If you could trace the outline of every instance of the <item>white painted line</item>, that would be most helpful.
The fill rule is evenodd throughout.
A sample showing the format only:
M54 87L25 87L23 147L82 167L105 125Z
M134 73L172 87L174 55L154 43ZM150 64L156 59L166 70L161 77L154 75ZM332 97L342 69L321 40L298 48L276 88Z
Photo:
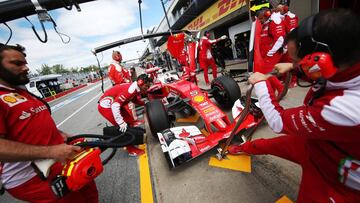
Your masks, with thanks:
M64 123L80 111L87 105L95 99L102 94L104 93L101 92L98 94L90 100L79 109L77 110L73 113L60 123L57 125L57 129L58 128Z
M99 97L99 96L103 94L101 91L99 94L98 94L86 103L80 108L73 113L61 122L58 125L57 123L57 128L58 128L64 123L80 111L87 105L95 99ZM110 87L112 86L107 86L109 87L105 87L104 90L105 91Z
M71 96L67 99L53 106L51 106L51 111L54 112L55 112L62 108L66 105L73 102L74 101L88 93L97 88L102 84L98 84L90 88L79 93L75 94Z

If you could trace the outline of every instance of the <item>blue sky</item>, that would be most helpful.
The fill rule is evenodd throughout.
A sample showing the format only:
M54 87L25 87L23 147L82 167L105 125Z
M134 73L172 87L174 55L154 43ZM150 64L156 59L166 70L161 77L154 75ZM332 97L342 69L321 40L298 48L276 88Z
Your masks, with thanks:
M9 44L14 44L18 43L25 46L30 70L33 71L40 68L42 64L54 65L57 64L62 64L66 67L84 67L89 65L96 64L96 60L90 50L95 47L118 40L141 34L140 28L138 6L138 0L100 0L79 5L83 11L78 12L74 9L70 11L63 8L52 11L49 13L53 17L57 24L57 30L70 36L71 40L69 44L63 44L58 36L53 29L50 23L46 23L48 38L48 42L44 44L39 41L34 34L29 23L24 19L13 20L7 23L13 29L13 36ZM163 16L160 0L143 0L142 6L143 22L144 32L152 27L157 26ZM111 60L111 50L121 50L124 60L138 58L138 51L143 52L148 42L139 41L103 52L103 57L99 53L99 59L103 58L101 64L108 64ZM1 24L0 29L0 42L4 43L8 39L9 32L5 26ZM28 17L37 28L40 36L44 37L36 15Z

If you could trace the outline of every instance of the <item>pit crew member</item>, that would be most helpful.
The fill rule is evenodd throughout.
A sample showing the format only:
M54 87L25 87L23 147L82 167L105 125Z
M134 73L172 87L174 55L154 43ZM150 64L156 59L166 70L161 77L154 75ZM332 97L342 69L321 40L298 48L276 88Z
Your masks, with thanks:
M225 35L217 39L213 40L210 39L210 33L209 31L205 31L204 36L201 38L199 46L199 62L200 68L204 70L204 78L206 85L210 85L208 77L208 66L212 66L212 71L213 79L217 78L217 67L214 59L211 53L211 45L221 40L223 40L227 38Z
M259 99L260 106L269 125L275 133L286 134L270 139L259 139L239 145L234 145L229 148L229 153L268 154L278 156L299 164L302 168L302 177L297 202L360 202L360 138L359 134L360 126L360 53L360 17L351 11L342 8L323 11L306 19L289 34L288 50L297 65L287 63L279 64L275 67L280 73L284 73L294 68L303 73L305 79L314 82L305 98L303 106L287 109L283 109L275 99L273 90L266 76L260 73L255 73L249 78L249 82L255 85L255 91Z
M3 186L10 195L20 200L31 202L98 202L98 193L94 180L79 190L74 192L69 193L60 199L55 196L50 186L51 181L60 174L63 167L61 163L73 158L81 149L79 147L65 144L64 141L68 135L58 130L51 116L49 107L45 101L41 100L27 91L22 86L29 82L27 62L25 58L24 48L19 45L13 46L0 44L0 163L1 182ZM32 166L32 162L39 159L54 159L59 162L52 165L49 177L45 180L41 179Z
M134 127L138 125L139 121L135 120L133 113L129 108L128 102L132 102L139 105L144 105L145 103L141 99L141 94L145 94L151 83L151 79L145 74L142 74L138 76L137 80L131 83L125 83L114 86L105 92L100 98L98 106L98 110L102 116L115 126L119 126L119 130L122 132L126 132L128 126ZM136 156L140 155L144 153L144 151L132 145L128 145L126 148L130 156Z

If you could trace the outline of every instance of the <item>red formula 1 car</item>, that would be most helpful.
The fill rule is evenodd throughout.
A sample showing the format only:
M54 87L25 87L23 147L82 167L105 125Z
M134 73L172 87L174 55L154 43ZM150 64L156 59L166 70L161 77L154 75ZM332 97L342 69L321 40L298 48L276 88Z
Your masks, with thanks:
M170 168L174 168L197 157L213 148L219 144L219 142L229 137L235 125L239 115L244 106L244 98L240 99L241 93L238 84L231 78L223 75L212 82L210 91L201 89L194 83L180 79L175 75L168 73L159 74L159 82L150 88L148 94L150 101L146 105L146 115L152 135L158 138L163 152L169 164ZM243 135L250 131L256 127L262 116L260 109L255 104L255 99L251 110L236 132L237 135ZM222 109L228 109L232 107L233 118L229 118ZM187 125L178 126L180 120L184 120L184 118L191 118L186 121ZM220 107L219 107L209 98L213 97Z
M231 135L239 116L238 113L244 109L244 103L245 99L241 98L241 94L239 86L232 78L225 76L219 77L212 82L211 89L205 90L200 88L196 85L195 64L195 44L192 40L186 41L189 36L179 35L174 34L181 33L185 31L172 31L172 33L157 33L139 36L121 40L95 48L92 50L95 55L100 52L121 45L144 39L173 34L168 41L169 52L173 47L172 55L177 59L184 70L184 74L179 77L177 73L163 72L156 67L145 72L153 77L155 84L148 91L147 97L151 100L145 106L147 120L152 134L160 141L161 147L168 161L170 168L174 168L197 157L215 147L223 140L227 138ZM262 117L261 112L253 100L252 110L247 115L235 132L236 136L246 135L249 132L253 132ZM222 109L229 109L233 106L233 118L229 118ZM179 119L182 118L192 118L192 122L188 119L187 125L180 126ZM218 106L210 98L214 98Z

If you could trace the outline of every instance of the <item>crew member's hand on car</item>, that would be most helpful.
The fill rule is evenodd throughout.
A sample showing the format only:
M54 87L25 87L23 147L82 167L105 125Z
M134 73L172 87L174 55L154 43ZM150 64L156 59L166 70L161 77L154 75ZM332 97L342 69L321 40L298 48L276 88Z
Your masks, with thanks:
M124 122L123 123L119 125L119 130L124 133L125 131L126 133L127 128L127 124L128 123Z

